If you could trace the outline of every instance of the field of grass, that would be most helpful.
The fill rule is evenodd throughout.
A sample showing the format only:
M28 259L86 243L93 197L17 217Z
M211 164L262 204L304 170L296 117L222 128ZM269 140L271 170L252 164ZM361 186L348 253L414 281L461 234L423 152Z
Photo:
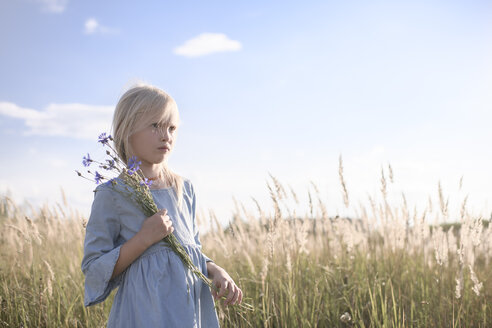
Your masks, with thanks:
M460 221L455 225L428 224L447 217L447 204L442 197L421 212L407 208L404 196L400 205L390 205L386 198L387 181L383 178L379 197L369 200L367 206L359 204L354 208L357 218L328 217L325 203L313 184L306 213L298 213L290 204L297 202L297 195L272 178L269 186L273 206L251 212L238 205L233 222L225 229L217 223L202 238L204 252L227 270L243 290L246 302L254 307L253 312L217 305L221 327L492 327L492 226L487 219L469 215L464 198L461 208ZM104 327L107 319L113 296L101 304L88 308L83 307L84 278L80 269L85 220L66 203L35 209L16 204L4 196L0 200L0 327ZM347 206L351 207L346 190L342 188ZM216 222L213 214L201 220Z

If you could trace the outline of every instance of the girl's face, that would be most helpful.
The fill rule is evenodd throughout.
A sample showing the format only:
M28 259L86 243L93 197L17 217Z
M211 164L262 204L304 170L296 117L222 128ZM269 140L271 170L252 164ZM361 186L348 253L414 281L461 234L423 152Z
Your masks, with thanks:
M136 156L142 163L142 166L150 167L154 164L159 164L166 160L173 149L175 140L177 135L177 128L178 124L176 115L171 115L170 119L166 122L159 122L157 119L146 124L140 129L129 137L129 141L132 151L132 155Z

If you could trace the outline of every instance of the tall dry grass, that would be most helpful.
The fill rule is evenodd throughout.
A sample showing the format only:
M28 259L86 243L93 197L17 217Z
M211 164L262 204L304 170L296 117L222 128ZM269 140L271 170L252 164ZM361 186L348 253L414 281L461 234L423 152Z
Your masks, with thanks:
M5 327L102 327L109 313L110 303L87 309L83 307L84 280L80 267L83 251L83 242L85 231L85 220L75 211L71 210L66 201L51 207L47 206L37 209L30 207L20 207L7 197L1 197L0 202L0 285L0 326Z
M474 217L468 212L466 196L461 202L459 223L441 224L449 219L449 204L439 184L438 199L429 201L424 210L418 211L409 207L403 194L398 205L388 202L393 176L391 168L382 171L380 193L354 205L346 187L340 159L340 179L345 207L357 214L353 218L329 217L327 207L316 185L311 183L305 210L295 192L271 176L268 185L273 207L264 209L258 202L256 211L247 211L242 204L236 204L234 218L225 230L212 212L200 221L211 221L213 227L201 237L205 253L230 273L243 290L248 302L255 306L255 311L245 312L219 306L218 313L223 327L492 327L492 281L491 277L492 239L492 225L482 217ZM85 220L65 203L39 209L21 207L4 196L0 201L0 327L104 327L113 298L89 309L83 308L83 276L80 270Z

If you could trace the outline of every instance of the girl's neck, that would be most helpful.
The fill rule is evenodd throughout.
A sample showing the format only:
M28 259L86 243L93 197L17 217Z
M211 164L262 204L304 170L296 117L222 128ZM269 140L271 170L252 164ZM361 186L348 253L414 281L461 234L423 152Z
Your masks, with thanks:
M140 168L142 171L145 177L149 179L155 179L162 175L163 167L160 165L154 164L150 164L152 165L141 165Z
M169 187L168 183L165 180L164 174L163 173L163 169L164 169L162 165L158 165L155 164L148 166L142 166L140 167L143 173L146 178L152 181L151 189L157 189Z

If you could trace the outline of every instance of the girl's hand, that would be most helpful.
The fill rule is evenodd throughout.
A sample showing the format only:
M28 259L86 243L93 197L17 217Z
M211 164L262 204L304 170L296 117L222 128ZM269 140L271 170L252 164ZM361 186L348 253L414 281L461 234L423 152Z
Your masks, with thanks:
M167 214L167 209L162 209L150 217L145 219L139 232L143 240L148 247L157 242L161 240L165 237L172 233L174 229L172 225L172 222Z
M243 294L241 289L235 284L233 280L225 270L212 262L207 262L207 268L209 276L212 280L212 285L218 289L216 290L212 289L212 294L215 300L219 299L227 294L227 297L224 301L224 305L229 305L240 304L242 301Z

